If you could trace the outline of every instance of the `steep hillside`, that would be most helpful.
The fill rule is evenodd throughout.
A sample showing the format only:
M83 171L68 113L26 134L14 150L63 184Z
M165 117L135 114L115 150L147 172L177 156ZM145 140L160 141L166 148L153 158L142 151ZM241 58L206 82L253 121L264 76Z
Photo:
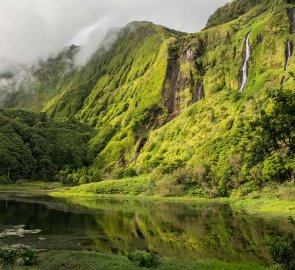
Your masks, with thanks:
M291 71L295 68L293 53L295 38L295 3L289 0L257 1L236 0L219 9L209 20L206 29L196 34L185 34L146 22L133 22L121 30L114 45L107 49L99 49L84 67L74 67L73 62L78 49L73 47L57 57L45 62L34 71L38 80L32 84L33 91L19 91L6 97L5 107L17 107L46 112L51 118L73 117L97 129L97 134L89 143L94 162L85 173L92 176L92 180L113 178L148 173L159 173L157 179L164 178L158 184L163 193L181 192L196 194L211 191L216 195L228 195L233 188L240 188L238 192L255 188L264 182L294 179L294 75Z
M265 6L258 5L247 13L236 20L202 32L190 38L190 46L195 47L194 41L203 40L204 48L204 54L194 57L204 68L204 74L203 79L206 99L192 106L179 117L165 126L151 133L148 141L134 165L135 170L148 171L156 169L162 173L170 173L179 168L186 167L185 171L177 171L173 177L168 178L167 182L173 183L165 192L170 193L183 187L193 193L197 193L201 190L217 189L216 193L227 195L229 190L245 185L245 191L258 187L262 182L275 181L294 178L294 118L295 106L294 79L288 72L294 69L294 62L292 58L294 38L293 31L290 27L292 22L294 9L282 1L269 1L269 8L264 13ZM250 32L250 40L251 55L248 65L248 78L246 86L243 92L239 92L241 81L243 62L245 58L245 43L246 37ZM273 91L283 86L286 90Z

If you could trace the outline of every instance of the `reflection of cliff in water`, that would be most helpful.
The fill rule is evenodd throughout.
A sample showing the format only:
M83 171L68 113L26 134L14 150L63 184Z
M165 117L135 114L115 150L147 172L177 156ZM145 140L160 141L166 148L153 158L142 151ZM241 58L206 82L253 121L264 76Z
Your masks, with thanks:
M140 201L94 200L81 198L67 201L54 200L37 203L36 202L26 203L19 201L0 201L0 224L13 226L22 224L27 225L29 229L38 229L42 230L39 236L46 238L45 244L49 244L52 237L57 244L56 248L75 247L120 253L132 249L146 249L168 257L197 259L202 258L213 258L227 260L239 260L246 259L268 261L269 258L265 242L271 235L286 232L292 228L278 220L267 221L233 211L229 205L219 204L181 204ZM7 239L4 241L19 241L19 239ZM37 243L36 238L33 243Z

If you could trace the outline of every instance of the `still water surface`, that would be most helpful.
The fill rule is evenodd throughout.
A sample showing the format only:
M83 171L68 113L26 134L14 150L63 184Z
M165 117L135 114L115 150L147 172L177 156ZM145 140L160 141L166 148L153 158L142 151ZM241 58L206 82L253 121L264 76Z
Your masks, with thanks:
M181 259L200 259L213 258L231 261L240 260L252 260L266 263L270 261L266 241L275 235L284 234L295 230L288 222L280 219L265 219L249 215L233 210L231 206L227 204L188 203L184 204L130 200L77 198L73 199L57 199L45 197L39 198L0 198L0 246L26 245L40 249L74 249L93 250L117 253L123 253L128 250L141 249L152 251L164 256Z

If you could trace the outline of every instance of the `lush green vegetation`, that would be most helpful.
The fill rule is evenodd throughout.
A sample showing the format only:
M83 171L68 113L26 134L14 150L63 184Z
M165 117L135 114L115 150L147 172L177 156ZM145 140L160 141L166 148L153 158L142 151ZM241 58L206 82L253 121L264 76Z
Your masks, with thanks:
M112 255L93 252L69 251L52 251L50 252L40 253L36 266L24 267L26 266L16 266L8 268L14 270L54 270L59 269L80 270L84 269L93 270L105 269L110 270L128 269L132 270L145 269L128 260L128 258L124 256ZM203 261L179 261L175 260L161 259L159 266L155 269L164 270L194 269L207 270L218 270L222 269L227 270L263 270L270 269L254 264L245 262L235 263L229 263L211 260Z
M204 196L205 192L200 191L198 196L193 196L189 193L183 193L177 197L172 196L175 187L171 186L169 182L165 185L165 190L166 194L163 194L163 187L161 183L159 187L150 177L144 176L146 177L130 178L111 181L109 180L83 185L76 187L61 187L49 192L50 195L58 197L72 197L83 196L90 197L108 195L108 197L120 198L121 195L129 195L124 199L136 199L132 196L142 195L138 198L142 200L177 202L204 202L208 203L212 202L231 203L231 205L239 211L245 211L251 214L257 214L270 217L287 217L291 216L295 217L295 191L294 182L286 183L282 185L277 183L269 183L263 188L257 188L254 192L252 188L242 193L238 190L232 194L231 198L218 198L210 199L206 196Z
M265 10L272 1L258 0L260 1L254 0L246 0L248 1L242 0L236 0L229 3L228 3L222 7L219 8L209 19L206 27L208 28L224 24L225 23L229 22L238 18L242 15L243 15L252 9L257 5L259 5L259 8L263 7L264 9L260 11L265 11Z
M105 194L109 194L134 195L147 194L151 194L153 189L153 184L151 181L149 176L142 176L140 177L132 178L128 178L120 180L112 180L102 181L98 183L93 183L72 188L70 192L74 193L78 192L79 193L84 193Z
M224 196L239 197L264 187L269 182L281 183L294 180L294 123L295 91L294 76L290 72L295 66L294 61L290 61L285 71L287 40L294 43L294 35L289 33L290 19L286 10L294 5L293 1L274 0L270 1L249 1L237 0L223 7L209 21L209 25L218 25L194 34L188 35L146 22L133 22L118 33L118 39L111 48L100 48L84 66L76 69L73 61L78 48L72 47L40 64L33 72L38 79L32 86L33 91L23 98L22 91L12 97L13 102L8 105L46 112L38 115L17 111L18 119L15 111L2 111L4 127L2 132L1 151L4 156L0 170L2 182L24 178L32 180L46 180L57 179L66 184L82 184L111 179L118 179L139 176L133 183L134 187L123 188L130 180L103 182L99 185L89 185L97 193L120 193L127 194L154 193L159 195L217 197ZM248 81L244 93L239 93L241 69L244 61L245 37L250 32L251 57L249 63ZM97 134L92 134L89 126L97 129ZM70 120L60 122L59 117ZM26 118L34 118L30 124ZM284 75L286 84L281 84Z
M294 0L235 0L219 9L210 17L206 29L196 34L185 34L146 22L133 22L115 34L119 37L110 48L104 46L98 50L86 64L80 67L75 66L75 57L80 48L73 46L28 70L34 80L25 81L10 94L0 98L5 107L27 109L0 109L0 177L0 193L15 192L20 196L28 194L41 195L54 191L53 196L67 196L70 203L89 208L97 208L97 202L80 200L79 196L139 196L146 200L165 200L170 202L193 201L229 202L234 209L271 217L295 217L295 76L291 71L295 69L294 55L286 66L287 42L295 43L295 35L290 33L290 19L286 10L294 7ZM177 269L268 269L248 262L230 263L215 261L177 261L158 257L143 251L130 252L127 256L75 251L48 251L40 254L36 263L34 254L27 251L20 255L13 252L0 252L0 256L6 264L12 264L18 256L37 266L10 266L11 270L26 269L140 269L144 266L170 270ZM95 224L105 224L110 238L125 226L131 226L133 232L140 227L143 234L157 247L180 241L194 252L206 253L206 247L199 244L199 238L207 245L222 247L220 257L224 258L224 251L230 251L231 231L223 222L212 234L195 237L197 222L186 226L177 215L172 223L177 225L180 231L189 232L181 238L162 228L157 219L142 223L130 221L126 214L124 224L110 215L101 215ZM271 250L275 261L289 270L294 268L294 236L278 238ZM243 93L238 92L241 81L241 69L244 63L245 39L250 32L251 56L249 62L248 82ZM243 232L241 246L246 244L253 250L251 239L257 240L249 225ZM158 210L161 222L169 219L170 207ZM127 232L123 250L134 239ZM54 184L29 183L26 181L60 181ZM216 212L212 214L223 221L223 216ZM162 243L153 242L155 234ZM122 204L115 206L122 210L127 205ZM100 202L99 207L111 207ZM141 206L134 203L135 208Z
M295 268L295 235L291 233L288 234L284 236L278 236L273 239L269 243L270 252L274 261L279 264L280 264L283 270L291 270ZM289 217L289 221L295 226L295 220L293 217Z
M294 182L289 182L291 183L279 184L273 183L266 186L264 188L253 191L248 194L241 197L235 202L231 205L239 207L237 209L242 209L247 212L251 214L257 214L266 216L271 217L284 217L286 218L290 216L295 217L295 191Z
M23 249L16 250L12 249L0 249L0 258L4 267L9 267L14 265L17 259L21 259L24 266L32 266L37 264L37 260L38 256L36 251L28 248Z
M88 142L92 136L91 130L86 126L80 124L74 120L59 121L48 118L45 113L38 114L17 110L0 110L0 151L1 155L0 164L0 184L9 183L21 180L37 180L50 181L56 179L60 170L65 169L70 171L84 166L88 166L92 163L88 157Z

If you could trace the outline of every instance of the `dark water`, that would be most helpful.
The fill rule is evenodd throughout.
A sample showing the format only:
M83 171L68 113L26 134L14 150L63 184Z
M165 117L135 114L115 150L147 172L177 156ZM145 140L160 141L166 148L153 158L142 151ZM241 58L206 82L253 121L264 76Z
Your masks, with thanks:
M66 199L36 198L14 199L0 199L0 245L14 245L18 244L27 245L35 248L54 249L79 249L105 251L116 253L122 253L127 250L138 249L143 249L155 252L168 257L183 259L198 259L213 258L231 261L238 260L251 260L269 263L269 256L265 242L275 235L284 234L294 230L287 221L276 219L268 220L244 214L233 210L228 204L182 204L128 200L100 199ZM18 225L26 225L22 227Z

